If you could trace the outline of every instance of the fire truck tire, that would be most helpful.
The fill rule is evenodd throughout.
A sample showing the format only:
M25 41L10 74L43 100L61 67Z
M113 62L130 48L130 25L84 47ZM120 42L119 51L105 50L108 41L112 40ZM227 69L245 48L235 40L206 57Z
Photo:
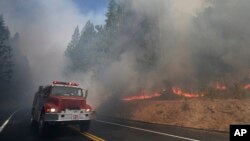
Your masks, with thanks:
M86 120L88 121L82 121L80 124L80 131L83 132L88 131L90 126L90 120Z
M38 133L40 137L44 137L47 133L48 128L47 130L48 127L46 126L48 126L44 120L44 115L42 112L40 119L38 123Z
M34 116L31 116L30 123L30 125L32 128L36 126L36 122L33 117Z
M37 133L37 129L38 125L36 121L35 121L33 117L31 117L30 122L30 131L35 134Z

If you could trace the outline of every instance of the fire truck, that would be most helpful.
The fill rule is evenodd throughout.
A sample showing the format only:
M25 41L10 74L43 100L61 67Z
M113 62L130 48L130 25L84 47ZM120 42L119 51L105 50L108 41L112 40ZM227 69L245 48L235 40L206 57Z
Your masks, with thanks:
M37 125L38 129L39 135L44 136L48 130L48 126L62 124L75 124L79 125L81 132L87 131L90 127L90 123L92 110L91 106L86 103L86 99L88 94L88 90L80 88L78 83L71 82L67 82L53 81L52 84L45 86L40 86L34 97L31 113L31 125Z

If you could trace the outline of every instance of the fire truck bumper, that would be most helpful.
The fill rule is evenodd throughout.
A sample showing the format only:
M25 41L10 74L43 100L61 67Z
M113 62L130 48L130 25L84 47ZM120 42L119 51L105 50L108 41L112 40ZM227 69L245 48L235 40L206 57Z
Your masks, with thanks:
M76 114L70 113L72 114L66 113L46 113L45 116L44 121L49 122L69 122L76 121L74 122L89 120L91 119L91 113L84 113Z

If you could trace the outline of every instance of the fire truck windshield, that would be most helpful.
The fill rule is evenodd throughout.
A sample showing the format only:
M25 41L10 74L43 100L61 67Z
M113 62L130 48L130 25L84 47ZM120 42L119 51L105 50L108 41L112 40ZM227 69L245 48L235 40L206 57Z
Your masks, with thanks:
M69 87L57 86L53 86L51 92L52 95L65 96L78 96L85 97L85 94L84 94L82 89L80 88Z

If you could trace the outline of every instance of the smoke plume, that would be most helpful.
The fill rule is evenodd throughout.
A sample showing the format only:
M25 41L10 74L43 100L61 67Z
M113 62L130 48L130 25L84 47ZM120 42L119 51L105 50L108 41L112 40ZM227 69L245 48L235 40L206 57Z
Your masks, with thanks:
M95 14L91 13L81 14L76 7L71 1L63 0L49 1L51 0L36 1L30 0L26 1L8 0L0 2L0 12L3 13L7 24L12 32L19 32L21 37L21 42L22 50L27 57L35 84L36 85L46 84L55 79L79 81L85 86L95 95L101 96L92 101L104 101L109 96L120 97L126 95L133 95L142 91L154 92L175 85L191 89L198 89L203 86L214 85L217 81L230 84L244 81L248 76L250 65L250 49L249 45L250 29L248 25L250 22L249 10L250 2L247 0L222 0L218 1L210 0L131 0L122 6L123 15L133 15L132 18L123 17L122 21L125 23L123 30L117 30L119 31L109 45L110 53L99 58L100 64L92 64L87 72L76 71L67 73L67 78L63 74L65 67L71 61L64 57L64 52L74 29L78 25L82 26L89 19L96 24L102 24L104 12ZM92 51L88 53L90 62L94 60L98 60L98 53ZM104 46L95 50L105 50ZM143 40L143 44L138 43ZM117 0L118 3L123 1Z
M121 53L117 58L106 62L112 62L99 72L99 77L95 80L99 89L102 88L100 92L117 98L127 95L136 95L143 91L150 92L157 91L174 86L178 86L195 91L205 87L213 87L218 81L229 86L238 83L245 83L248 78L250 65L248 60L250 59L249 34L250 33L248 23L250 22L249 9L250 2L246 0L235 1L231 0L216 1L210 0L157 0L153 1L149 0L138 0L131 1L131 5L122 10L129 11L134 14L136 18L132 19L127 18L127 24L129 24L129 31L121 32L119 36L114 39L111 45L111 49L112 55L117 55L120 47ZM150 21L153 26L149 27L150 31L141 35L141 39L153 41L157 43L140 45L135 38L130 38L136 34L140 36L140 33L132 33L138 29L143 27L143 23ZM147 61L142 59L148 59ZM146 65L142 63L144 61Z
M5 23L11 31L12 37L17 31L20 36L19 50L21 50L22 54L27 57L27 61L29 65L30 71L32 75L32 79L33 85L28 87L32 92L30 98L32 98L39 85L43 85L50 84L54 80L70 81L74 81L64 77L63 72L67 63L67 59L64 58L64 52L71 37L71 33L77 25L82 26L86 21L91 20L97 24L103 24L104 20L104 16L105 9L98 12L81 13L73 1L63 0L52 0L54 1L46 0L20 0L0 0L0 12L4 17ZM21 81L31 81L28 79L18 80ZM19 60L14 60L14 65ZM24 78L19 76L13 76L19 78ZM22 65L28 65L26 64L19 64Z

